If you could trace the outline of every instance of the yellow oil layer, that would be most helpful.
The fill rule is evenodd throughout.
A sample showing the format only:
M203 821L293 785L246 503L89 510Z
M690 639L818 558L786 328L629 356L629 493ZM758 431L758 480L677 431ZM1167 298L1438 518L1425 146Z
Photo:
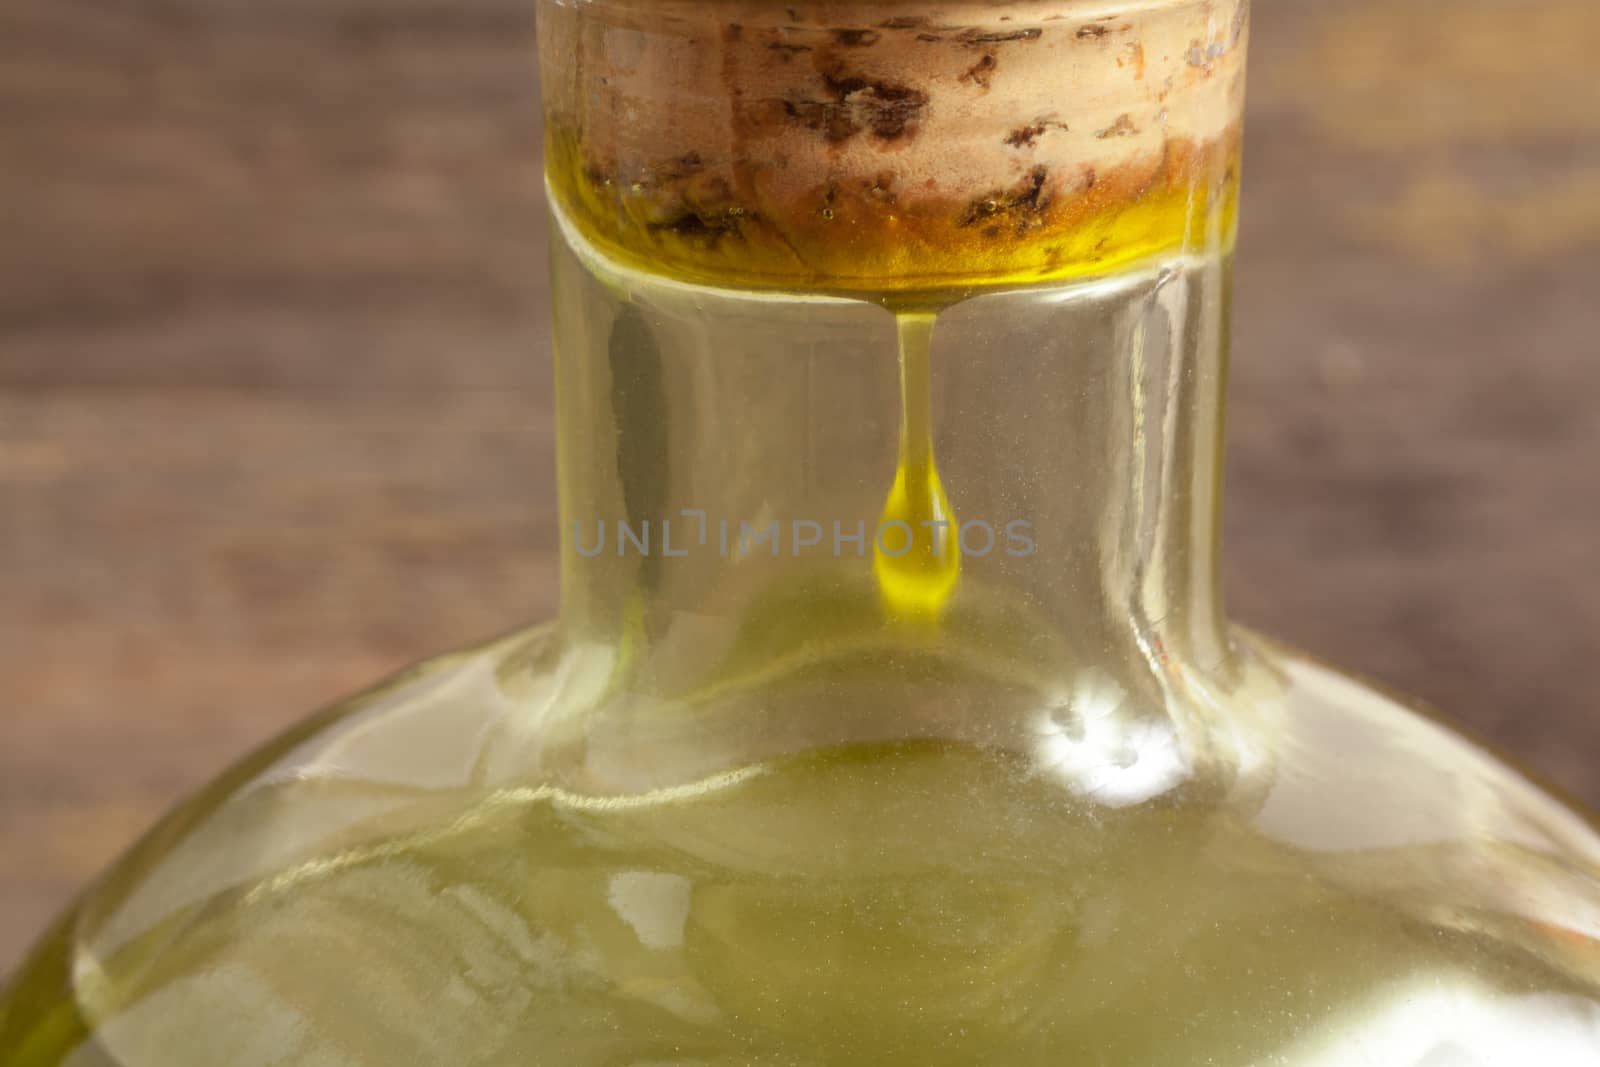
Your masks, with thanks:
M1416 1048L1451 1050L1468 1011L1499 1048L1544 1038L1542 1064L1595 1062L1570 1030L1595 993L1591 939L1508 915L1466 915L1413 900L1431 881L1415 874L1481 847L1466 842L1338 857L1298 851L1259 833L1244 812L1186 803L1102 809L1073 799L1062 771L1007 751L926 741L824 748L641 796L591 797L546 786L509 788L429 817L422 805L367 824L368 841L326 851L182 908L110 952L72 938L85 921L62 923L0 1002L0 1061L11 1067L218 1067L271 1062L282 1067L400 1067L657 1064L942 1067L1090 1064L1166 1067L1414 1063ZM333 803L326 790L284 781L272 787L276 804Z
M758 177L733 180L692 152L641 170L589 159L578 135L554 127L546 133L547 178L560 207L598 248L623 263L686 280L735 287L880 294L1035 283L1103 274L1155 256L1231 245L1237 208L1238 138L1231 133L1210 144L1170 141L1153 157L1099 172L1086 165L1068 177L1038 167L970 198L908 192L915 183L891 173L842 177L804 195L763 194Z
M938 619L960 580L960 557L957 522L939 477L933 450L931 406L931 343L936 315L925 311L897 314L902 406L898 467L879 522L879 535L874 553L874 572L884 606L892 616L915 619Z

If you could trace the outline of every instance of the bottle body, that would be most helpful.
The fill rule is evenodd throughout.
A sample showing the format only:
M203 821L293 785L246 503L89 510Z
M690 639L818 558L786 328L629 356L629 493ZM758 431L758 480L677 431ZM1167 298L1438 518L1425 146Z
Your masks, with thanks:
M1600 972L1593 949L1595 836L1576 817L1481 751L1329 669L1245 635L1240 644L1274 755L1223 790L1185 789L1126 804L1128 756L1109 738L1065 730L1031 753L936 738L868 741L803 750L642 793L602 797L531 780L473 781L462 732L499 733L503 711L560 678L551 632L536 631L430 665L360 699L242 769L175 815L83 901L7 987L0 1047L16 1065L408 1064L833 1064L1112 1063L1465 1064L1586 1063L1600 1046ZM1088 777L1104 800L1066 786Z
M88 892L0 994L0 1060L23 1067L874 1064L1345 1065L1585 1063L1600 1059L1600 846L1591 824L1487 753L1374 690L1226 622L1216 587L1218 496L1243 20L1239 4L1152 0L1109 11L1068 0L906 12L856 3L734 16L735 5L549 4L544 17L563 569L560 621L430 663L329 711L252 757L172 815Z

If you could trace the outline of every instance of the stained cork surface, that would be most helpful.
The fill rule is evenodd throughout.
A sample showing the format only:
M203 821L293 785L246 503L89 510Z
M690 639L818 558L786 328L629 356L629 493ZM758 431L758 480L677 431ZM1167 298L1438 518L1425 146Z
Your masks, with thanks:
M1238 175L1238 125L1248 33L1243 0L1178 0L1111 6L1075 0L1020 0L1002 5L955 0L908 9L904 3L710 4L663 0L649 4L551 6L540 32L550 190L566 212L613 257L699 280L765 287L876 291L1021 283L1097 274L1152 255L1200 248L1232 237Z
M19 0L0 9L0 649L0 971L72 892L176 797L306 711L417 657L551 612L556 538L533 19L524 0L289 0L266 7L237 0ZM1236 616L1433 702L1588 799L1600 803L1600 496L1593 468L1600 451L1600 88L1588 72L1600 11L1590 0L1456 0L1446 21L1431 0L1280 0L1255 5L1241 224L1227 517L1228 589Z

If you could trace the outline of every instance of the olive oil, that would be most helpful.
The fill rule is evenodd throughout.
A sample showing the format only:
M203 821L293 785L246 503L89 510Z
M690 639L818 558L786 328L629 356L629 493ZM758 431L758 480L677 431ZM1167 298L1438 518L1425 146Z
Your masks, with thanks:
M936 315L930 312L901 312L896 314L901 404L898 461L894 481L880 519L875 548L874 569L886 609L896 617L937 619L960 576L959 520L954 517L938 473L934 453L931 402L931 344Z
M1371 688L1228 623L1218 593L1217 515L1245 7L1238 0L1040 1L916 10L878 3L791 6L590 0L542 6L562 556L560 621L425 664L327 711L249 758L173 813L88 890L0 991L0 1063L8 1067L1055 1067L1559 1067L1600 1062L1600 837L1589 820L1476 746Z
M346 704L252 759L168 819L58 926L0 996L0 1061L11 1067L418 1067L640 1064L940 1065L1093 1063L1166 1067L1509 1065L1530 1046L1549 1064L1586 1063L1600 1051L1600 842L1582 820L1476 749L1387 699L1281 648L1233 631L1222 664L1203 666L1206 613L1178 600L1208 553L1159 548L1163 569L1131 563L1121 545L1156 545L1206 524L1204 425L1176 418L1139 383L1208 381L1221 355L1210 322L1226 261L1169 262L1082 286L954 297L935 315L864 300L712 290L610 264L559 216L554 275L563 413L562 490L569 509L643 523L701 509L708 532L656 557L627 542L584 556L570 535L564 630L535 630L431 664ZM780 532L831 513L887 522L1003 520L1010 506L1033 517L1034 553L938 551L930 539L902 557L847 545L718 546L720 516L781 514ZM1139 484L1168 484L1130 537L1105 521ZM688 445L709 418L743 446L709 451ZM1074 494L1039 493L1072 456ZM993 344L978 376L960 354L979 337ZM822 415L871 411L847 434ZM767 421L763 442L742 440L742 427Z
M1103 173L1088 167L1074 173L1067 194L1044 193L1039 172L1029 168L970 194L907 205L908 189L897 190L877 172L852 182L823 181L803 194L803 206L776 212L758 197L743 203L723 180L707 179L705 163L690 152L641 166L637 171L585 162L581 135L557 125L547 130L545 142L552 197L609 257L631 265L709 284L837 292L955 290L976 285L1031 285L1090 277L1184 250L1187 238L1208 218L1231 231L1237 216L1241 150L1236 130L1202 143L1176 141L1154 158Z
M1600 962L1592 936L1539 918L1540 904L1561 905L1562 877L1530 851L1470 838L1361 856L1318 853L1264 831L1259 808L1187 794L1160 805L1100 809L1061 789L1064 768L1045 757L928 740L822 748L645 794L604 799L549 786L449 791L385 812L375 786L285 781L263 786L258 806L330 812L368 809L353 843L178 904L148 929L100 929L93 906L47 943L0 1015L0 1047L13 1067L52 1065L477 1064L850 1064L1097 1063L1184 1067L1196 1064L1504 1064L1479 1054L1528 1034L1553 1064L1584 1063L1600 1041ZM1512 879L1486 896L1450 883L1453 869ZM1334 691L1312 666L1292 663L1305 702ZM100 894L136 911L142 886L112 880ZM55 1006L32 1027L17 1013L43 1001ZM1427 729L1404 723L1394 739L1428 739Z

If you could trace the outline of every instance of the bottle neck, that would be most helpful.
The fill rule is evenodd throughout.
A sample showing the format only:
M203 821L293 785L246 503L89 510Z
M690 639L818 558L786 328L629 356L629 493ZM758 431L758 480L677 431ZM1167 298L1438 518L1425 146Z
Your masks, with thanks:
M870 301L710 289L636 273L599 257L558 217L553 266L560 446L563 636L602 657L611 685L681 701L780 676L839 679L866 662L934 675L952 665L1034 692L1081 685L1083 672L1110 673L1121 690L1167 690L1173 670L1213 672L1227 660L1228 643L1218 587L1218 516L1229 269L1226 255L1176 258L1096 280L971 296L911 322ZM928 340L925 360L907 359L907 336Z
M1221 396L1246 34L1245 0L1140 0L1106 11L1076 0L958 5L920 14L877 3L767 8L602 0L540 8L547 188L557 221L553 268L563 541L560 695L541 704L570 720L574 783L601 789L678 781L821 745L920 739L1029 754L1046 739L1095 771L1096 795L1150 796L1213 757L1208 685L1233 664L1216 588Z

